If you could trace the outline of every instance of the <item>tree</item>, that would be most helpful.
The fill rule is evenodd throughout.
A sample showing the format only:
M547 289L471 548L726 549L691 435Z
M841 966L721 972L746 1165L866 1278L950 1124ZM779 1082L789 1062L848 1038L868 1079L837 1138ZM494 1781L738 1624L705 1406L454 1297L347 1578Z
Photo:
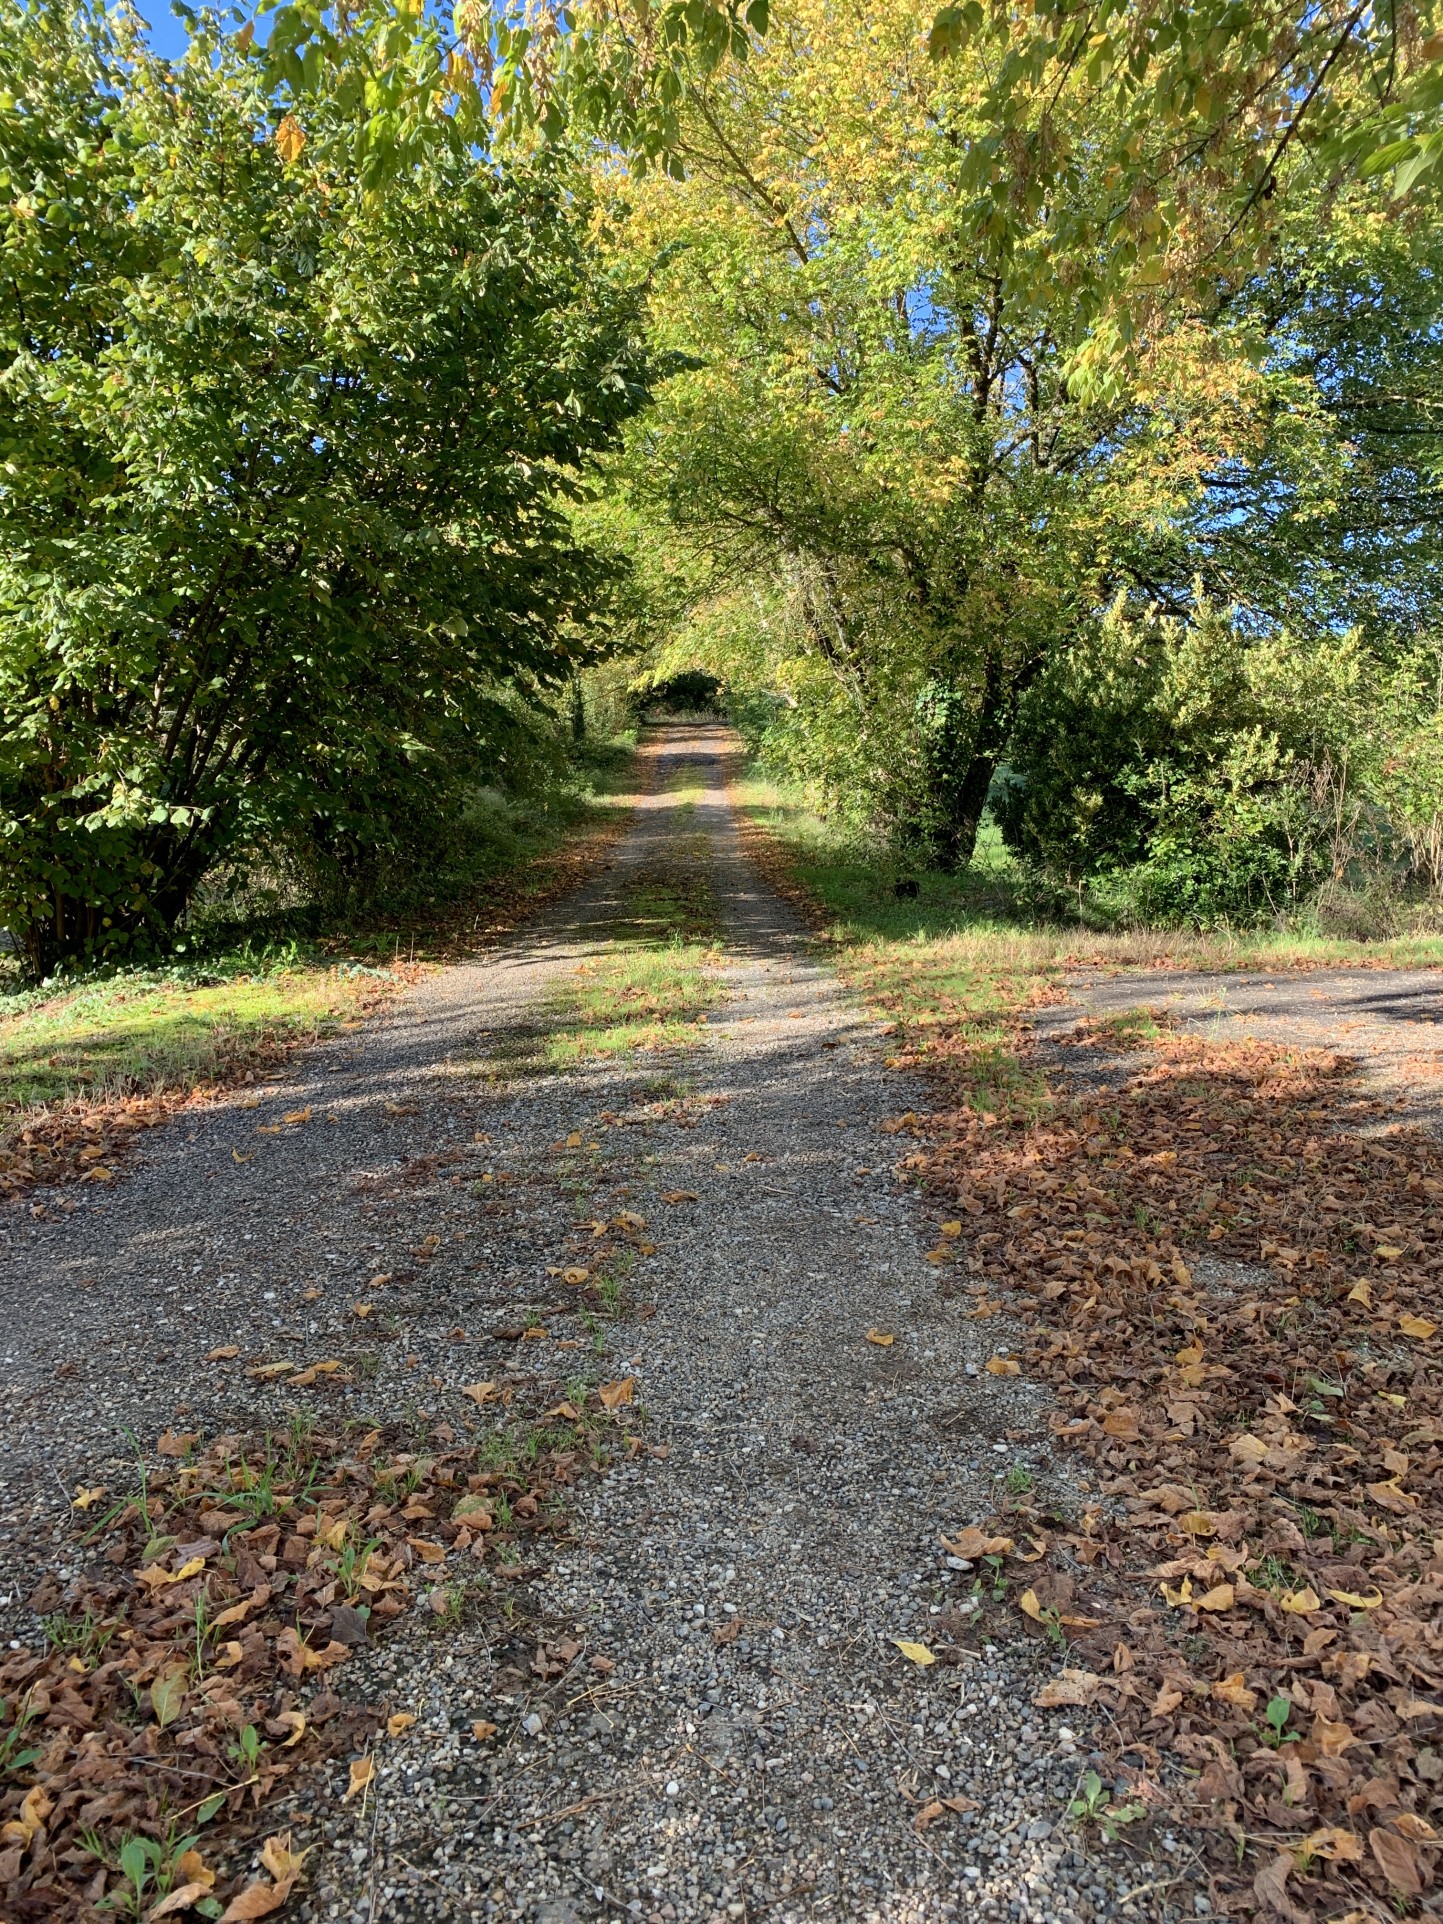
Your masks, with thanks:
M1063 188L1072 216L1017 178L1003 218L980 220L969 194L979 142L986 142L994 75L990 54L975 42L944 63L928 59L925 8L844 17L802 0L747 60L694 83L680 111L676 150L686 177L614 183L614 205L634 258L658 261L651 302L659 350L688 351L699 364L675 377L632 437L631 483L711 558L714 593L770 570L785 590L794 649L825 672L801 678L794 729L814 725L830 738L833 795L864 793L902 836L924 841L944 866L964 865L1019 702L1047 659L1127 590L1184 604L1208 558L1197 532L1213 476L1253 472L1263 459L1295 476L1331 473L1338 439L1309 372L1276 359L1256 307L1237 295L1257 278L1257 233L1230 237L1226 197L1209 213L1207 233L1096 272L1108 239L1111 147L1084 91L1066 92L1047 124L1072 156ZM1205 308L1191 301L1193 252L1205 237L1213 248L1213 285ZM1328 192L1288 178L1289 205L1327 217ZM1110 315L1131 314L1127 340Z
M558 693L595 650L616 567L576 539L566 511L590 466L647 398L649 377L634 291L588 257L586 184L560 150L503 165L479 157L445 102L405 131L405 159L378 193L356 159L375 35L394 31L389 15L355 16L351 33L282 117L260 55L202 15L185 58L173 65L149 57L131 25L79 5L36 8L0 2L0 164L8 184L0 242L0 908L38 974L62 960L165 936L216 859L255 836L309 832L334 846L371 843L448 792L460 772L493 770L520 703ZM412 35L417 72L431 56Z

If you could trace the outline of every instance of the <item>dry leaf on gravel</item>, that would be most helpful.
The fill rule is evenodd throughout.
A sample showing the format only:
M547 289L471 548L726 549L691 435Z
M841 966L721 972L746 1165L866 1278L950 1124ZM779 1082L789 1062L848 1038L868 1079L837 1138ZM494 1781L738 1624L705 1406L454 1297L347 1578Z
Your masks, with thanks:
M880 1347L891 1347L895 1342L897 1337L892 1333L884 1332L872 1327L866 1331L865 1340L870 1344Z
M597 1394L602 1407L609 1411L632 1404L636 1380L629 1376L619 1381L603 1384L598 1387Z
M936 1657L927 1645L916 1641L895 1638L891 1639L904 1657L920 1667L925 1667L937 1662Z

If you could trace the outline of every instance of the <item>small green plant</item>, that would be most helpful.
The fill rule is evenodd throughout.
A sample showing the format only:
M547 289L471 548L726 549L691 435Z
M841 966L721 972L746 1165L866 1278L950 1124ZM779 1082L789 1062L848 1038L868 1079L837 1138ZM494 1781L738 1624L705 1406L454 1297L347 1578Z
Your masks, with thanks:
M993 1600L1000 1601L1007 1595L1008 1581L1003 1572L1003 1560L1001 1555L989 1555L982 1556L983 1573L975 1578L972 1587L973 1594L980 1596L986 1589L990 1589Z
M1080 1824L1096 1823L1109 1842L1116 1842L1121 1828L1146 1815L1146 1806L1134 1801L1114 1803L1110 1791L1096 1771L1090 1770L1085 1774L1079 1794L1068 1807L1068 1815Z
M43 1627L47 1640L57 1652L70 1654L88 1668L93 1668L114 1636L116 1628L114 1624L102 1626L96 1619L91 1608L87 1606L83 1616L77 1620L59 1611L43 1619Z
M1010 1496L1019 1497L1033 1490L1035 1480L1033 1473L1027 1465L1015 1462L1007 1471L1005 1479L1005 1488Z
M1264 1712L1264 1726L1259 1733L1262 1741L1270 1748L1279 1749L1285 1744L1301 1741L1299 1733L1286 1731L1293 1706L1290 1698L1286 1694L1278 1693L1271 1698Z
M92 1830L82 1833L82 1847L125 1882L101 1900L99 1908L114 1911L118 1916L138 1920L152 1913L186 1874L181 1862L199 1843L199 1832L178 1836L173 1826L164 1840L141 1836L128 1836L122 1843L117 1857L111 1858L98 1834ZM203 1896L189 1907L205 1918L220 1918L225 1906L213 1897ZM213 1813L216 1803L204 1815Z
M242 1728L236 1741L228 1747L227 1754L232 1763L249 1778L254 1775L262 1747L260 1736L255 1726L248 1724Z
M39 1714L32 1705L31 1694L27 1694L16 1710L14 1721L0 1731L0 1777L20 1771L34 1763L40 1754L39 1748L21 1747L26 1731ZM0 1698L0 1725L4 1725L8 1710L7 1702Z

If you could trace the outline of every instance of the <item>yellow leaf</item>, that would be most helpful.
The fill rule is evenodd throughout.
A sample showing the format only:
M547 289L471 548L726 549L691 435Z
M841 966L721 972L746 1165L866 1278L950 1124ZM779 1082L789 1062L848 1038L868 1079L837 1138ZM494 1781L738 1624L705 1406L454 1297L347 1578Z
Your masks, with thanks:
M1316 1859L1338 1862L1363 1862L1362 1844L1354 1833L1338 1827L1323 1827L1310 1833L1295 1850L1294 1855L1301 1863ZM1365 1913L1354 1913L1361 1917Z
M563 1282L573 1286L581 1286L588 1281L591 1273L589 1269L579 1266L566 1267L562 1272Z
M459 1393L473 1401L478 1407L498 1397L500 1393L497 1384L493 1381L486 1381L463 1387Z
M372 1757L369 1754L351 1761L349 1768L349 1783L342 1801L349 1801L354 1795L364 1792L374 1779L375 1773Z
M870 1327L866 1333L866 1341L876 1346L883 1347L889 1347L893 1345L896 1339L894 1334L880 1331L874 1327Z
M304 1108L284 1113L282 1123L293 1125L307 1124L312 1118L312 1108L308 1105Z
M578 1148L582 1146L583 1137L581 1131L573 1131L565 1138L565 1146L568 1148Z
M275 1722L284 1726L291 1732L282 1740L281 1748L293 1748L304 1737L307 1726L307 1719L304 1712L297 1710L284 1710L278 1713Z
M1212 1684L1210 1693L1213 1698L1232 1704L1250 1714L1258 1702L1258 1693L1246 1687L1245 1673L1239 1671L1220 1681Z
M282 118L275 137L277 148L284 163L289 166L298 159L305 144L306 137L294 115L288 113Z
M269 1837L263 1846L260 1859L261 1867L279 1883L294 1879L302 1867L305 1858L309 1853L309 1848L298 1852L291 1849L291 1832Z
M1321 1601L1309 1584L1298 1590L1284 1593L1279 1600L1280 1608L1287 1613L1305 1615L1316 1611L1321 1608Z
M203 1360L209 1362L235 1359L240 1353L238 1346L231 1345L214 1348L206 1354Z
M951 1240L959 1239L963 1230L960 1221L944 1222L940 1227L940 1233L942 1237Z
M1216 1534L1216 1520L1212 1514L1198 1509L1179 1516L1176 1520L1180 1529L1192 1536L1201 1537Z
M1437 1324L1427 1319L1416 1316L1409 1312L1402 1312L1397 1319L1398 1327L1403 1334L1421 1341L1426 1341L1436 1333Z
M1400 1247L1390 1244L1380 1244L1375 1246L1374 1254L1388 1262L1401 1256L1403 1252Z
M598 1389L598 1397L603 1407L609 1411L632 1404L634 1394L634 1378L629 1376L621 1381L600 1385Z
M1194 1608L1215 1613L1222 1612L1232 1608L1235 1602L1235 1593L1233 1585L1225 1583L1212 1588L1194 1601Z
M391 1715L387 1721L387 1732L390 1737L395 1738L403 1734L417 1722L416 1714L408 1712L398 1712Z
M473 1737L478 1741L487 1741L497 1733L498 1726L494 1723L481 1718L472 1722L471 1727Z
M678 1189L664 1192L661 1197L662 1202L671 1205L676 1205L693 1202L699 1199L697 1194L688 1190Z
M1032 1620L1040 1623L1044 1621L1044 1612L1033 1588L1028 1588L1018 1599L1019 1609Z
M1339 1589L1329 1589L1326 1594L1332 1600L1354 1609L1371 1610L1380 1606L1384 1600L1383 1593L1375 1588L1371 1596L1364 1596L1358 1593Z
M1359 1303L1366 1308L1372 1309L1372 1297L1371 1284L1366 1280L1358 1280L1349 1291L1345 1300Z
M432 1564L443 1562L447 1553L445 1547L432 1541L411 1537L405 1540L415 1551L423 1563Z
M204 1571L205 1556L197 1556L187 1560L176 1572L167 1571L159 1564L152 1565L137 1572L137 1580L153 1591L188 1580Z
M904 1657L920 1667L926 1667L936 1662L935 1656L925 1644L909 1640L893 1638L892 1640Z
M72 1500L72 1507L82 1511L87 1511L106 1494L106 1486L82 1486Z
M547 1418L554 1418L558 1417L571 1422L581 1421L580 1414L569 1401L564 1401L558 1405L544 1413Z
M1021 1376L1021 1364L1015 1360L998 1355L991 1358L985 1366L988 1373L997 1376Z
M1255 1464L1263 1462L1268 1454L1268 1445L1252 1434L1245 1433L1233 1439L1228 1445L1230 1455L1237 1461L1244 1464Z
M366 1301L353 1304L353 1314L360 1319L365 1319L371 1315L375 1306L373 1302Z
M254 1152L249 1152L242 1154L237 1150L233 1149L232 1152L233 1161L239 1165L243 1165L254 1159Z

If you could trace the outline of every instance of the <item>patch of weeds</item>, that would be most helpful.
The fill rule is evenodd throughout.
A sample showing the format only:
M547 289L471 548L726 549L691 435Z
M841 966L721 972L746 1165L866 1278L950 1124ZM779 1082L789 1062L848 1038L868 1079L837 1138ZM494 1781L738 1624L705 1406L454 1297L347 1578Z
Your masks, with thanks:
M1109 1842L1117 1842L1120 1829L1146 1815L1146 1806L1136 1801L1113 1802L1112 1793L1095 1770L1089 1770L1085 1773L1079 1794L1068 1807L1068 1814L1079 1826L1095 1822Z

